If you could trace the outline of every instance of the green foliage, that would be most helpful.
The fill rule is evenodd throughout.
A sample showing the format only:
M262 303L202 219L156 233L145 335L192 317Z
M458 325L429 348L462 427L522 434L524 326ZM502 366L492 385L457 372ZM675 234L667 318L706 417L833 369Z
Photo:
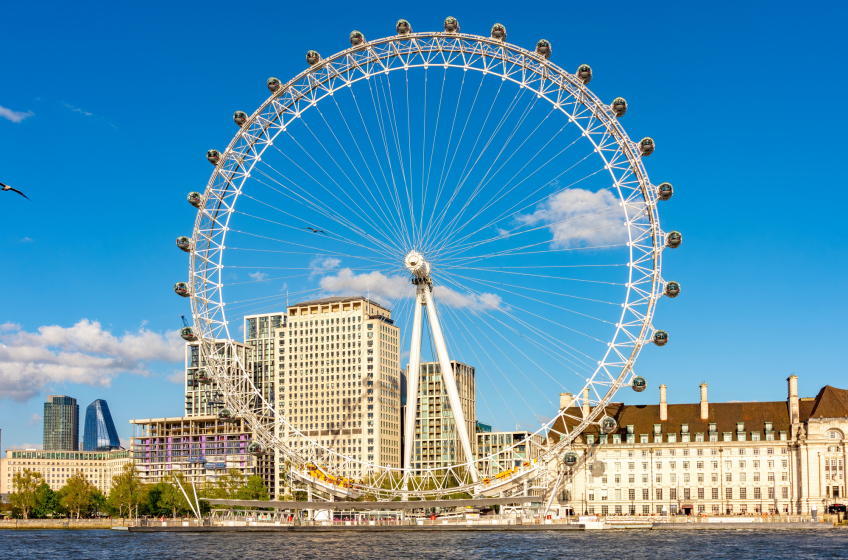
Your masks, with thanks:
M238 490L236 494L238 499L249 500L268 500L269 498L268 491L264 484L262 477L257 475L252 475L247 480L244 486Z
M37 497L39 489L43 483L43 478L41 473L35 472L25 468L24 471L15 473L13 477L12 484L13 491L9 496L10 503L14 509L20 512L24 519L28 519L30 513L37 505Z
M91 505L96 489L87 479L83 473L76 473L68 479L64 487L59 492L59 502L68 510L70 514L78 519L81 513L87 514Z
M108 501L111 506L118 510L119 516L125 516L130 517L134 515L137 507L147 502L147 494L148 490L147 486L142 483L132 463L125 464L122 473L113 478L112 488L110 490Z
M52 517L59 512L60 506L58 493L53 491L46 482L42 482L36 493L36 504L31 513L31 518L42 519Z

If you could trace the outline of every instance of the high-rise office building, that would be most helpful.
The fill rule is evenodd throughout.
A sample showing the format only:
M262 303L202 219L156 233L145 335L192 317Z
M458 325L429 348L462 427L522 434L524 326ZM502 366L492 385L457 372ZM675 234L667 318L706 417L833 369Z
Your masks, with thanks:
M107 402L101 399L96 400L87 407L85 421L83 447L83 451L108 451L120 449L120 440L113 422Z
M185 374L185 417L216 415L224 406L223 394L216 381L212 380L210 372L200 370L205 370L207 365L201 355L199 342L186 343ZM242 399L251 398L247 393L253 394L253 390L249 386L237 365L239 361L247 371L253 371L251 346L235 341L216 341L214 348L227 368L231 380L237 391L242 392Z
M400 409L399 328L393 324L390 310L364 296L326 298L288 306L288 321L275 329L278 346L278 412L307 437L348 457L375 465L396 467L400 465ZM362 477L362 465L342 464L335 458L328 458L329 466L344 476ZM281 434L297 450L303 447L304 454L310 446L308 441L292 434Z
M52 395L47 397L47 401L44 405L43 449L59 451L77 451L79 447L79 406L73 397Z
M437 362L420 363L421 372L418 389L414 446L412 456L412 469L442 468L474 459L473 457L466 459L459 439L444 380ZM474 438L476 427L475 388L475 369L471 366L455 361L451 361L467 430L470 438Z

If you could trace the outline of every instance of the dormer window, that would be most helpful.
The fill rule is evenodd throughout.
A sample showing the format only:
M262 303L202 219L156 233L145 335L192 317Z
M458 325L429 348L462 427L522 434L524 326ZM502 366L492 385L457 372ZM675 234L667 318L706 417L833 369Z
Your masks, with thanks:
M634 434L634 425L627 425L626 428L626 433L629 434Z
M745 431L744 422L737 422L736 424L737 428L736 432L743 432ZM768 428L767 426L767 430L768 432ZM768 427L768 422L767 425Z
M712 433L717 433L717 427L716 423L710 423L709 426L709 432Z
M765 422L765 431L768 432L772 432L774 431L772 422Z
M681 433L685 433L683 434L689 433L689 428L688 424L682 424L681 427Z
M662 430L662 428L661 424L655 424L654 427L654 434L660 434Z

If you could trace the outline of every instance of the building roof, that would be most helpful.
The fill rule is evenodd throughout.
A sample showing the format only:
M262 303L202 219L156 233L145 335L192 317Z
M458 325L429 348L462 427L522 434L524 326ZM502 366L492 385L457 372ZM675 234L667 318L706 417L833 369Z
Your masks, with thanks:
M743 422L745 431L765 433L765 422L771 422L774 432L789 431L791 423L789 416L788 401L770 402L744 402L708 403L709 418L705 421L700 419L700 403L667 405L668 419L660 422L660 405L625 405L621 403L610 403L606 408L606 413L617 421L618 428L615 433L624 434L628 425L634 426L634 434L653 434L655 424L662 425L662 433L681 433L681 424L688 424L689 433L709 433L709 424L715 423L717 432L736 432L738 422ZM804 422L811 418L836 418L848 416L848 391L825 385L815 399L799 399L800 421ZM553 426L552 439L556 438L555 432L564 432L561 417ZM578 407L571 407L566 413L580 419L583 415ZM583 433L599 435L598 426L590 426ZM567 423L569 427L576 425L576 420L568 419Z
M301 302L289 305L287 307L301 307L315 305L338 303L343 303L357 301L364 301L388 311L386 307L373 300L369 300L366 296L337 296Z
M820 390L813 403L808 418L831 418L848 417L848 390L840 389L827 385ZM802 421L808 419L802 415Z

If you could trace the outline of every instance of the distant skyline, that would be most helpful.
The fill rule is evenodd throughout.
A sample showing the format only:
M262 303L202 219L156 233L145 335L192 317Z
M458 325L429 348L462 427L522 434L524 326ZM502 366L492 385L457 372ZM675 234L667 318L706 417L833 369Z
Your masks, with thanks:
M488 2L485 9L442 2L402 7L389 3L369 3L369 13L347 3L324 2L319 24L313 6L257 3L243 9L283 23L285 33L250 33L234 28L228 3L176 4L152 3L139 10L133 5L52 5L47 16L39 6L15 5L3 9L7 20L38 23L8 27L3 38L8 60L0 103L0 180L28 194L0 193L0 389L1 449L42 444L43 401L48 394L65 394L83 403L108 400L117 432L125 446L131 434L129 419L182 416L184 343L176 333L189 306L170 287L186 276L187 257L173 245L177 235L190 235L195 212L184 199L189 190L203 190L211 170L204 156L208 148L225 146L235 132L231 116L236 109L252 112L268 95L264 80L273 75L285 81L305 68L304 52L311 47L326 55L347 48L349 31L357 28L369 39L392 34L397 18L407 18L415 29L438 29L446 15L456 16L465 32L486 34L495 21L506 24L509 42L530 48L542 36L553 43L552 60L570 72L586 61L596 73L590 87L605 98L623 94L630 105L626 125L632 136L651 134L658 146L648 165L651 176L675 184L674 202L662 208L663 226L683 232L685 244L664 262L664 277L682 282L681 297L660 304L654 324L671 334L668 346L642 353L637 369L649 382L644 393L621 390L614 400L635 404L659 402L659 384L667 384L669 403L698 402L698 383L708 382L710 401L785 401L787 376L797 374L801 396L813 397L825 384L848 388L842 350L845 338L847 237L842 222L848 191L840 165L846 142L834 111L847 88L841 56L846 3L828 2L801 5L716 3L692 5L665 2L627 6L549 6L545 12L506 2ZM236 35L253 41L247 50L231 46Z

